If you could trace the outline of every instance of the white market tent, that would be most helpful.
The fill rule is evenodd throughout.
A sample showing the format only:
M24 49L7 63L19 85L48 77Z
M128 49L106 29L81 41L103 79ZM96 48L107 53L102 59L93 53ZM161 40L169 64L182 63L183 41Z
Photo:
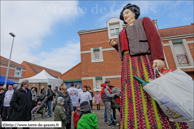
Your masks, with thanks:
M38 84L37 83L41 85L41 84L46 83L46 85L51 85L51 88L53 91L55 86L60 86L63 82L63 80L55 78L49 74L44 70L41 71L41 72L34 76L29 78L19 79L19 83L20 83L24 80L28 80L30 84L34 83ZM47 89L46 86L45 89Z

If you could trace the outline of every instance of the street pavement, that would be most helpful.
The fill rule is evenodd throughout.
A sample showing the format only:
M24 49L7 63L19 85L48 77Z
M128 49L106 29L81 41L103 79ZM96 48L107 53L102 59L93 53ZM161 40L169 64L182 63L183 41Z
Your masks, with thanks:
M102 109L100 110L96 110L96 106L93 106L94 111L93 109L92 112L93 112L97 115L98 121L99 129L108 129L112 127L108 127L106 123L104 121L104 106L99 107ZM52 117L47 118L47 117L43 119L42 119L41 115L36 116L34 121L54 121L54 112L52 116ZM194 122L188 122L189 129L194 129ZM119 113L117 109L116 112L116 116L117 118L116 122L119 123ZM71 129L74 129L73 122L73 121L72 119ZM120 127L118 126L117 125L115 129L117 129ZM46 129L53 129L51 128L43 128ZM0 119L0 124L1 122L1 117ZM38 128L33 128L36 129ZM33 129L32 127L31 129Z
M97 115L98 121L99 129L105 129L110 128L112 127L108 127L106 123L104 121L104 106L99 107L101 108L101 110L97 110L97 107L95 106L93 106L93 110L90 111L94 113ZM43 119L42 119L41 115L37 116L34 121L54 121L54 116L53 118L54 114L53 113L52 117L47 118ZM116 122L119 123L119 114L120 114L118 110L116 110L116 119L117 117ZM71 129L74 129L73 122L73 118L71 121ZM119 128L118 124L114 129L118 129ZM44 128L44 129L48 129L47 128ZM49 129L50 129L52 128L48 128Z

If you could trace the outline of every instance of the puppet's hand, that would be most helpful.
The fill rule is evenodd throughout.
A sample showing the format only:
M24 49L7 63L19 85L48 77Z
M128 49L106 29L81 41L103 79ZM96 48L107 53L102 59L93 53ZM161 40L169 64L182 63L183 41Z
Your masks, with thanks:
M159 71L160 70L164 68L164 63L161 59L157 59L153 61L153 68L157 67Z
M112 40L109 40L108 44L112 46L113 46L117 45L117 41L116 43L115 39L110 39Z

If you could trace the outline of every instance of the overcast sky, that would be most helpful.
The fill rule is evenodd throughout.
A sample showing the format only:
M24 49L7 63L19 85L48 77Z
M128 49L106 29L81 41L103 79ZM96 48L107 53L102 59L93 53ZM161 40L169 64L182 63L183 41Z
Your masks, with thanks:
M16 62L19 63L26 61L49 68L59 71L63 73L81 61L80 56L80 39L77 32L81 30L95 29L99 28L106 27L106 21L112 17L118 17L123 6L130 2L139 6L141 11L140 17L148 16L152 19L157 19L157 22L159 29L189 25L193 22L193 1L123 1L46 1L8 1L1 1L1 55L9 59L12 39L8 32L12 32L16 35L11 59Z

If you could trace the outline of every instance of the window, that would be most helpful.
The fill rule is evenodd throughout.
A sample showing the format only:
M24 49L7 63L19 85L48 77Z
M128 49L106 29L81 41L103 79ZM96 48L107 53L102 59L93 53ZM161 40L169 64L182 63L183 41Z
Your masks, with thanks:
M119 34L119 28L113 28L115 29L110 29L111 36L118 36Z
M103 58L102 47L98 47L96 48L91 48L91 61L94 62L103 62Z
M172 41L176 56L179 66L189 66L189 63L185 49L183 45L182 40L175 40L173 41Z
M94 60L96 60L100 59L100 55L99 57L100 51L99 50L95 50L94 53Z
M118 38L118 36L121 30L123 29L122 22L119 18L113 17L114 18L110 18L107 22L108 35L109 39Z
M98 77L95 77L96 81L96 82L95 86L96 84L95 88L96 92L97 90L101 90L101 84L103 83L102 78L102 76Z
M16 67L14 76L18 76L21 77L22 70L20 69L22 68L17 68Z

